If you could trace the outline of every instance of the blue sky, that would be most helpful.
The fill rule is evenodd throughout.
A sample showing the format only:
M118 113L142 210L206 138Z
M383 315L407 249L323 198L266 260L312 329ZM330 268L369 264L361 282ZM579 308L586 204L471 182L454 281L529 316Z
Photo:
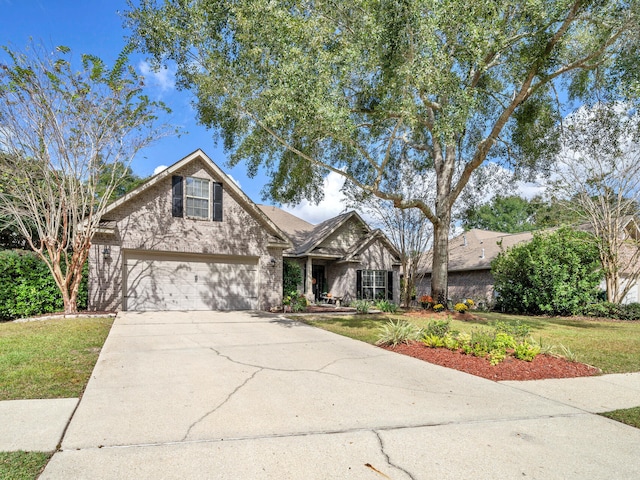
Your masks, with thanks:
M85 52L96 55L111 65L125 45L125 38L129 32L124 29L120 13L128 8L125 0L80 1L74 0L0 0L0 45L8 45L20 51L28 44L31 38L37 43L41 42L46 46L64 45L71 48L76 59ZM171 72L162 72L158 74L148 71L142 55L133 55L130 60L138 72L145 75L149 97L164 101L172 110L172 115L164 120L186 132L179 137L164 138L138 154L131 164L134 172L141 176L150 176L159 165L170 165L195 150L200 148L239 183L244 192L256 203L263 203L260 192L267 179L260 176L251 179L247 177L245 166L241 164L231 169L226 165L227 158L221 146L214 142L214 132L196 124L190 93L176 91ZM318 207L305 202L297 206L288 206L287 210L315 224L343 211L339 189L342 183L338 178L332 177L326 182L327 200Z

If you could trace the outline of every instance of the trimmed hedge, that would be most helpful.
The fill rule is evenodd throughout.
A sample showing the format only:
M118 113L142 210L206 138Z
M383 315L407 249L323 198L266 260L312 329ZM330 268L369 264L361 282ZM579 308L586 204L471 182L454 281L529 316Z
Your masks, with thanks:
M604 301L604 302L595 303L584 306L580 313L585 316L603 318L609 318L621 320L640 320L640 303L618 304Z
M0 320L8 320L54 312L63 310L62 296L46 264L32 252L16 250L5 250L0 252ZM86 266L78 298L78 309L86 309L87 298Z

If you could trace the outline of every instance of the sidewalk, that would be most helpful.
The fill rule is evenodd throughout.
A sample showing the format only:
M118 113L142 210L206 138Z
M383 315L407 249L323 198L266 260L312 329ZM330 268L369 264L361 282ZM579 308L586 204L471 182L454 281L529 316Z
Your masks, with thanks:
M78 403L78 399L48 399L44 400L13 400L0 402L0 451L15 451L19 450L32 451L41 451L46 452L55 450L62 439L63 433Z
M58 449L40 479L203 478L234 479L409 479L451 478L628 479L640 479L639 430L589 412L640 405L638 374L549 381L498 383L387 351L293 321L259 313L241 312L163 312L142 314L126 313L116 319L82 398ZM63 427L50 434L38 433L41 426L55 423L48 416L35 421L28 409L39 407L50 415L57 408L54 400L2 402L1 419L11 418L17 428L47 439L46 451L56 449ZM59 421L64 425L77 400L68 399L67 410L59 410ZM36 449L24 444L19 448Z

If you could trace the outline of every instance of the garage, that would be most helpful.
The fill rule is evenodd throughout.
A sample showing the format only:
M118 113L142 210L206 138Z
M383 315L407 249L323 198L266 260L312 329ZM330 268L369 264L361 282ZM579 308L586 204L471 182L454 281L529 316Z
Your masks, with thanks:
M258 257L236 257L197 255L180 255L165 253L128 252L125 256L124 309L132 311L175 310L251 310L258 309Z

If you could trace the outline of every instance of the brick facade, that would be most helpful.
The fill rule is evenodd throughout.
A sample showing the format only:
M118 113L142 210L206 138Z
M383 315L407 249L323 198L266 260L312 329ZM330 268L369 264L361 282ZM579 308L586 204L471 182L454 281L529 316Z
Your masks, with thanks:
M94 238L89 258L89 308L93 310L119 310L123 308L124 291L123 278L125 268L124 260L128 253L141 252L205 255L209 258L247 259L258 266L258 308L264 310L280 305L282 300L282 248L274 247L274 236L258 209L237 193L238 189L229 187L228 178L219 178L208 164L209 160L194 153L192 160L182 163L182 168L158 176L151 186L143 186L138 193L134 192L126 201L116 203L114 208L107 212L103 220L110 222L111 233L97 233ZM221 222L172 216L172 175L195 177L223 183L223 218ZM109 255L105 255L105 248L109 248Z

